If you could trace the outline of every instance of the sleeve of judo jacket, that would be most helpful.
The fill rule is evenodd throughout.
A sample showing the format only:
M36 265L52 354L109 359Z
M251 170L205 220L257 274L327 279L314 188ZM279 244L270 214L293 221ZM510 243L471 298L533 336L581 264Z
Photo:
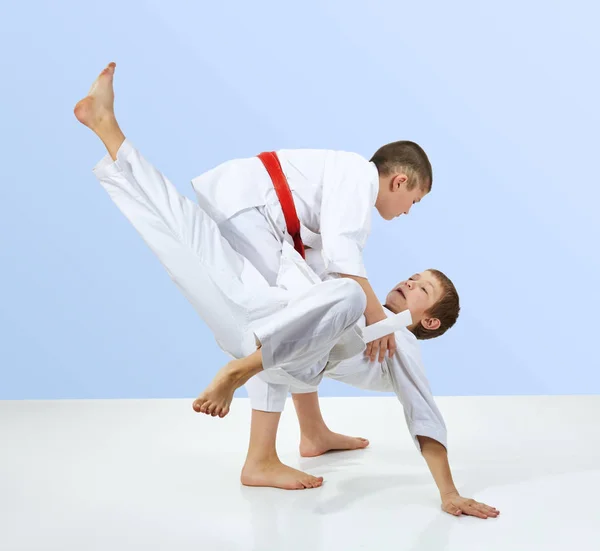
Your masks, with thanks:
M394 356L386 361L389 368L389 373L394 391L403 407L405 417L409 431L418 450L422 451L417 436L425 436L437 441L447 449L447 429L442 415L436 404L428 381L423 370L421 357L417 349L411 349L408 353L399 347Z
M357 154L341 152L331 152L327 157L323 177L323 187L320 229L322 241L322 250L326 273L341 273L366 278L367 274L363 261L363 250L371 228L371 213L377 197L378 185L377 172L373 165Z

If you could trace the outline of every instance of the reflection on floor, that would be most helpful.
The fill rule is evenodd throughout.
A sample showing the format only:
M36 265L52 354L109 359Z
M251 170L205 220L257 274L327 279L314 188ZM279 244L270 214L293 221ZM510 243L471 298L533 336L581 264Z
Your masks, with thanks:
M0 401L0 550L31 550L197 550L309 551L366 550L458 551L599 549L597 500L600 495L600 396L568 397L442 397L437 400L448 424L451 467L460 493L501 509L499 519L454 518L442 512L437 491L427 467L407 433L401 407L395 398L322 398L324 417L333 430L371 439L369 449L303 459L297 454L298 430L291 402L283 417L278 445L281 459L292 466L326 478L322 489L294 491L242 487L238 481L247 443L250 410L247 399L236 399L230 415L221 421L193 413L190 400L96 401Z

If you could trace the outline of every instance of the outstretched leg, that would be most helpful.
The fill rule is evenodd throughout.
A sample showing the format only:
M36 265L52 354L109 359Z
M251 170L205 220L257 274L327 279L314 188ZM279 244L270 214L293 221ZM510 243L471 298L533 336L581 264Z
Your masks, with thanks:
M234 250L221 234L217 225L199 206L180 194L170 181L140 154L124 135L115 119L113 83L115 64L111 63L99 76L86 97L76 105L75 114L80 121L98 135L108 150L108 154L94 168L94 173L110 197L155 254L176 284L211 330L220 346L234 358L242 358L256 350L255 338L248 326L251 321L280 310L285 303L286 292L269 285L248 260Z
M315 457L334 450L352 450L365 448L369 445L369 441L363 438L346 436L332 432L326 425L321 413L317 391L309 393L293 393L293 400L301 430L300 455L304 457Z
M99 136L110 154L94 168L95 174L111 198L156 255L173 280L211 330L221 348L237 359L222 369L195 406L199 411L205 403L209 413L223 416L228 410L234 390L262 369L281 368L299 380L318 378L318 373L307 373L307 366L317 365L363 314L366 302L364 293L358 284L348 279L332 280L315 285L292 299L286 290L270 286L250 262L234 250L221 234L217 225L202 209L184 196L126 140L115 119L113 83L115 64L110 64L99 76L86 98L77 104L75 111L77 118ZM257 345L263 346L255 353Z

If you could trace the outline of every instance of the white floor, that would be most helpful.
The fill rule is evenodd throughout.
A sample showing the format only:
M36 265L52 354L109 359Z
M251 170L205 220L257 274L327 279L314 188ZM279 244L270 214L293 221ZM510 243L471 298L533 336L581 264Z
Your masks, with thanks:
M249 406L245 399L236 400L231 415L221 421L192 413L191 400L0 402L0 547L1 551L41 550L162 550L347 551L361 549L383 551L600 550L598 526L600 519L600 396L441 398L437 399L449 427L451 464L460 493L501 509L499 519L456 518L442 512L434 484L425 464L408 437L401 409L395 398L323 398L323 414L333 430L370 438L371 446L366 450L333 454L305 460L296 453L298 432L292 407L284 413L278 444L283 462L326 478L323 488L296 492L240 486L239 476L248 436Z

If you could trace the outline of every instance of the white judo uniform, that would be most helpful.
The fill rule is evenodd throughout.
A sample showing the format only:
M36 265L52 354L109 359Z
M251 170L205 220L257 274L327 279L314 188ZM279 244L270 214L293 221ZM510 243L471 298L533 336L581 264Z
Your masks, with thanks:
M332 379L365 390L395 393L402 406L407 427L415 445L419 451L420 446L417 436L426 436L439 442L447 448L447 429L442 415L436 403L427 378L422 359L419 342L409 329L404 328L394 331L397 349L392 357L386 357L382 363L373 362L361 352L350 358L341 361L333 359L325 362L319 372L321 377ZM283 411L288 391L295 393L317 392L317 386L296 385L285 372L274 369L255 375L246 385L253 409L274 412ZM358 327L365 327L364 316L358 323ZM392 312L384 308L388 317L394 316Z
M362 254L371 226L371 215L379 190L379 175L376 166L358 154L340 151L300 149L276 151L291 192L300 224L301 239L306 247L306 261L321 280L337 278L339 273L367 277ZM293 240L287 231L283 211L271 179L259 158L254 157L228 161L191 180L199 205L215 220L221 233L233 248L250 261L271 285L277 285L281 276L282 253L285 245L293 246ZM245 386L255 408L267 411L281 411L289 390L294 386L294 392L299 391L298 385L285 384L286 375L281 373L278 381L255 378ZM314 372L321 372L328 359L324 359L321 364L313 367Z
M258 341L262 345L263 367L286 373L295 384L309 388L318 383L322 367L329 357L338 360L349 358L363 350L365 346L357 322L363 313L366 303L364 292L356 282L344 278L322 282L292 247L285 243L282 252L277 286L270 286L248 259L236 252L222 236L214 220L199 207L184 196L126 140L122 145L114 162L107 154L94 168L94 173L115 204L132 224L163 265L173 280L212 331L219 346L232 357L243 357L255 351Z
M356 153L326 150L280 150L277 154L292 194L300 225L301 238L305 246L318 253L323 267L322 275L341 273L367 278L362 255L371 227L371 217L379 189L379 174L375 165ZM193 179L192 184L199 204L218 224L222 234L235 249L251 261L271 285L275 285L283 242L293 243L287 231L282 209L270 178L261 161L256 157L228 161ZM309 254L306 261L311 265L311 259Z
M337 278L339 273L367 277L362 255L370 230L372 213L379 187L379 174L374 164L356 153L325 150L282 150L276 152L291 190L300 224L302 241L307 246L306 261L321 280ZM271 284L277 284L282 243L292 244L292 238L287 234L282 209L269 176L259 159L255 157L228 161L192 180L192 184L199 203L219 225L221 232L234 249L248 258ZM360 352L344 361L334 358L324 358L311 369L316 383L324 376L364 389L396 393L403 406L406 422L416 445L420 448L416 435L428 436L447 446L446 428L441 414L435 403L424 371L417 340L407 329L395 332L397 353L380 364L373 364ZM255 376L245 385L253 408L262 411L282 411L289 392L296 393L317 391L317 385L300 385L283 370L273 369ZM362 316L359 325L363 327L365 322Z
M254 409L281 411L288 391L313 393L324 376L366 389L395 392L402 403L410 432L418 448L417 435L429 436L446 445L445 425L433 398L423 371L417 341L408 330L396 332L398 350L395 356L378 365L369 362L363 353L365 348L361 329L364 325L365 294L356 282L326 274L323 282L284 238L275 277L276 286L271 285L248 258L236 251L222 235L218 223L201 208L177 192L176 188L134 148L129 141L124 141L114 162L107 154L94 168L95 175L116 205L132 224L163 265L173 280L211 330L219 346L232 357L243 357L255 351L257 342L261 342L264 371L250 380L247 386ZM253 217L264 216L259 210L251 209ZM324 261L320 254L316 264Z

